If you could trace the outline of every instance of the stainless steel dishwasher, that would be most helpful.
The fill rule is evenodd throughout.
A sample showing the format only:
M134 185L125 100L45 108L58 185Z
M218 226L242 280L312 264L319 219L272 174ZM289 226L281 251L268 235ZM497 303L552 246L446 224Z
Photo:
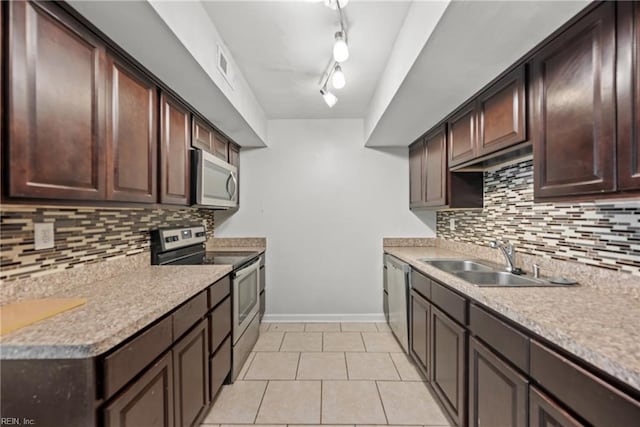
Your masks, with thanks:
M406 353L408 353L408 310L409 280L410 266L396 258L390 255L385 255L385 262L387 278L389 320L389 326Z

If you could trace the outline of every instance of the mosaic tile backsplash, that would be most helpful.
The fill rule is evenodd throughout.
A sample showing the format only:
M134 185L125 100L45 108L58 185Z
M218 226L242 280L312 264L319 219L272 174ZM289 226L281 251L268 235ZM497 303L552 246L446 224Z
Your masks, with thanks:
M0 210L0 280L7 281L28 277L38 276L72 268L77 265L100 262L118 257L128 256L148 251L150 245L149 230L155 227L177 226L206 223L208 237L214 236L214 218L212 210L190 208L174 209L128 208L13 206L4 204ZM54 222L55 244L53 249L34 251L34 222Z
M533 203L533 171L532 160L526 160L497 170L484 173L484 209L462 210L446 210L437 212L437 235L441 238L487 246L489 241L497 239L508 240L514 243L518 252L554 259L571 261L629 273L640 276L640 200L581 203ZM450 219L455 219L455 231L450 230Z

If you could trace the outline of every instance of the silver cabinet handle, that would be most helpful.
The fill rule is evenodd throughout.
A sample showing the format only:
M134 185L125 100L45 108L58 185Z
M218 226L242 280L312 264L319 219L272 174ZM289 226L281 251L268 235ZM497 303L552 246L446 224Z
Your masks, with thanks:
M231 200L232 197L233 199L233 194L229 189L229 184L233 176L232 172L228 177L226 183L225 188Z

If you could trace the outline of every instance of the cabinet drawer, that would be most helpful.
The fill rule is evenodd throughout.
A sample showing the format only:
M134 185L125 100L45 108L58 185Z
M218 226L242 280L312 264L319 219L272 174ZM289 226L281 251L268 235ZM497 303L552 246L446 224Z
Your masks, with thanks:
M108 399L161 354L165 350L170 347L172 340L172 322L171 315L151 327L140 335L135 338L130 342L104 358L104 373L103 384L104 398Z
M431 297L431 280L422 274L412 268L411 273L411 287L419 293L424 297L430 299Z
M214 307L226 297L230 294L230 276L228 275L223 278L219 280L212 285L208 289L208 305L209 309Z
M431 301L447 314L462 325L467 325L467 300L461 296L434 281L431 281Z
M514 365L524 372L529 373L529 338L525 336L497 318L474 304L470 305L470 328L472 333L503 355Z
M231 330L231 298L228 297L214 310L210 313L210 352L214 352L219 345L230 332Z
M204 317L207 311L207 292L203 291L191 299L186 303L175 311L173 315L173 337L177 339L191 328L200 318Z
M216 395L221 388L227 377L231 369L231 336L225 340L219 349L211 359L210 362L211 387L210 392L211 400L213 401Z
M634 400L570 361L535 341L531 341L531 375L544 389L571 408L589 423L595 426L634 426L640 419L640 402Z

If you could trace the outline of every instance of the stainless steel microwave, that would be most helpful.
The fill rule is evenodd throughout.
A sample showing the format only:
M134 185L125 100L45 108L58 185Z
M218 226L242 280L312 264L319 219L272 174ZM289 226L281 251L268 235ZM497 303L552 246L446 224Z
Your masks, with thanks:
M198 206L222 209L227 209L236 207L238 202L238 191L237 168L229 163L209 153L198 149L191 150L191 161L192 189L191 193L193 204Z

